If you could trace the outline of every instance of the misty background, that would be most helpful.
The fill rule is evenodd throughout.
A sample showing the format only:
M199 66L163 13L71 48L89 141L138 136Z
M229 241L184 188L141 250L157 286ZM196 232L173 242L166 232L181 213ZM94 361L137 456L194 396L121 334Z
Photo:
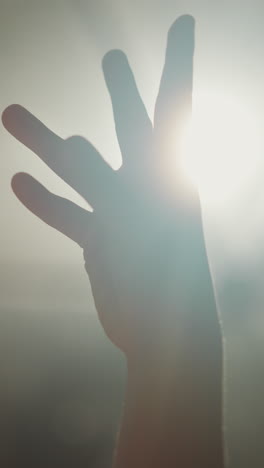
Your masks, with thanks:
M97 318L81 250L68 239L41 222L21 205L11 191L10 180L17 171L29 172L52 191L87 207L84 201L55 175L32 153L20 144L0 126L1 179L0 188L1 219L0 268L0 464L12 468L22 465L43 468L74 467L105 468L111 466L111 457L122 408L126 370L123 357L105 337ZM264 5L262 0L203 0L92 0L0 0L0 43L1 75L0 106L1 112L12 103L20 103L64 139L76 133L91 140L113 167L118 167L122 162L116 138L111 107L101 68L101 60L108 49L121 48L127 55L146 106L152 116L164 58L167 32L173 21L183 13L192 14L196 20L196 43L194 77L194 97L199 88L213 88L248 103L259 121L259 134L263 149L264 69ZM264 365L264 166L262 160L250 175L246 189L239 197L221 206L204 207L204 223L208 249L224 330L226 354L225 383L225 420L231 468L260 468L264 466Z

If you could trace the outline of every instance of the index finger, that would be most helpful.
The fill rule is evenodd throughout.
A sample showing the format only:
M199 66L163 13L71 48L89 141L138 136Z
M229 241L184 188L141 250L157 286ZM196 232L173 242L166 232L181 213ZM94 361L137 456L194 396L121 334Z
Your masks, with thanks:
M13 104L5 109L2 115L2 121L4 126L8 131L11 134L19 141L35 153L50 166L56 164L54 156L63 151L62 148L65 141L53 132L25 108L17 104Z

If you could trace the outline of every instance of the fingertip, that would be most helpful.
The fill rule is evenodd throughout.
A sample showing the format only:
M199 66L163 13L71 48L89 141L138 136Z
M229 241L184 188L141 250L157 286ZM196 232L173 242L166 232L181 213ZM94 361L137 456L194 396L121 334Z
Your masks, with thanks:
M24 172L19 172L14 175L11 181L11 186L13 191L18 198L24 203L30 203L34 202L34 199L39 197L39 195L45 193L49 193L45 187L33 177L29 174Z
M169 30L169 36L177 33L184 34L189 34L194 31L195 27L195 19L192 15L186 14L182 15L174 21Z
M18 104L13 104L9 106L2 112L2 122L5 128L8 129L9 129L13 121L14 117L20 109L21 105L20 107Z
M114 75L118 76L120 68L128 66L128 60L126 55L122 50L118 49L114 49L109 51L105 54L105 55L102 60L102 67L104 74L106 78L111 79L111 76Z
M195 24L195 19L192 15L188 14L183 14L185 15L181 15L178 20L185 23L185 24L189 24L190 26L194 26Z
M102 62L103 66L111 64L114 62L122 60L126 60L126 56L124 52L120 49L111 49L105 54L102 60Z
M5 109L2 114L2 121L3 125L9 133L10 133L16 138L21 141L26 138L27 128L32 120L33 118L32 114L26 109L22 106L18 104L12 104Z
M11 187L15 195L23 202L28 198L29 194L30 182L31 184L33 180L34 181L33 177L28 174L23 172L19 172L14 175L11 181Z
M19 185L25 181L26 177L30 177L29 174L23 172L19 172L14 175L11 180L11 186L14 192Z

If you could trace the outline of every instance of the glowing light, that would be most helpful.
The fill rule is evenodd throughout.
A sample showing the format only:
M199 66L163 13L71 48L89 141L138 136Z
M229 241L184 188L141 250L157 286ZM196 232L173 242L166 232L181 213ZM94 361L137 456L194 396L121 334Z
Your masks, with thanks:
M182 146L182 165L185 173L198 187L202 198L207 203L220 203L237 196L255 175L260 157L260 146L257 120L254 115L241 101L225 95L202 93L194 97L192 121L186 126Z

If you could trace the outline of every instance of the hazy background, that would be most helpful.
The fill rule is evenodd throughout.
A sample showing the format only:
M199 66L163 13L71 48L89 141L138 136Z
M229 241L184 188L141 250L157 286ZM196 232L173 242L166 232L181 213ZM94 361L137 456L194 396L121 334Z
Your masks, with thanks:
M30 172L50 189L81 203L85 203L56 176L32 153L16 141L0 125L1 172L0 195L1 212L0 275L0 308L0 405L1 457L6 466L15 467L23 465L42 468L75 467L103 468L110 467L111 454L122 402L125 368L123 358L104 337L96 317L89 283L84 271L82 254L78 247L28 212L16 199L10 188L10 181L15 172ZM0 0L0 43L1 73L0 110L15 102L23 105L63 138L77 133L91 140L114 167L119 166L121 159L115 135L111 108L101 69L102 56L110 49L119 47L127 53L145 103L152 117L163 61L168 28L180 14L189 13L196 17L195 92L201 88L219 89L247 104L257 117L262 145L264 97L264 1L227 0L174 0L92 0ZM220 305L226 341L226 422L232 468L262 468L264 464L263 432L264 348L263 290L264 286L264 169L262 161L251 175L246 189L239 198L219 207L204 209L205 227L209 254Z

